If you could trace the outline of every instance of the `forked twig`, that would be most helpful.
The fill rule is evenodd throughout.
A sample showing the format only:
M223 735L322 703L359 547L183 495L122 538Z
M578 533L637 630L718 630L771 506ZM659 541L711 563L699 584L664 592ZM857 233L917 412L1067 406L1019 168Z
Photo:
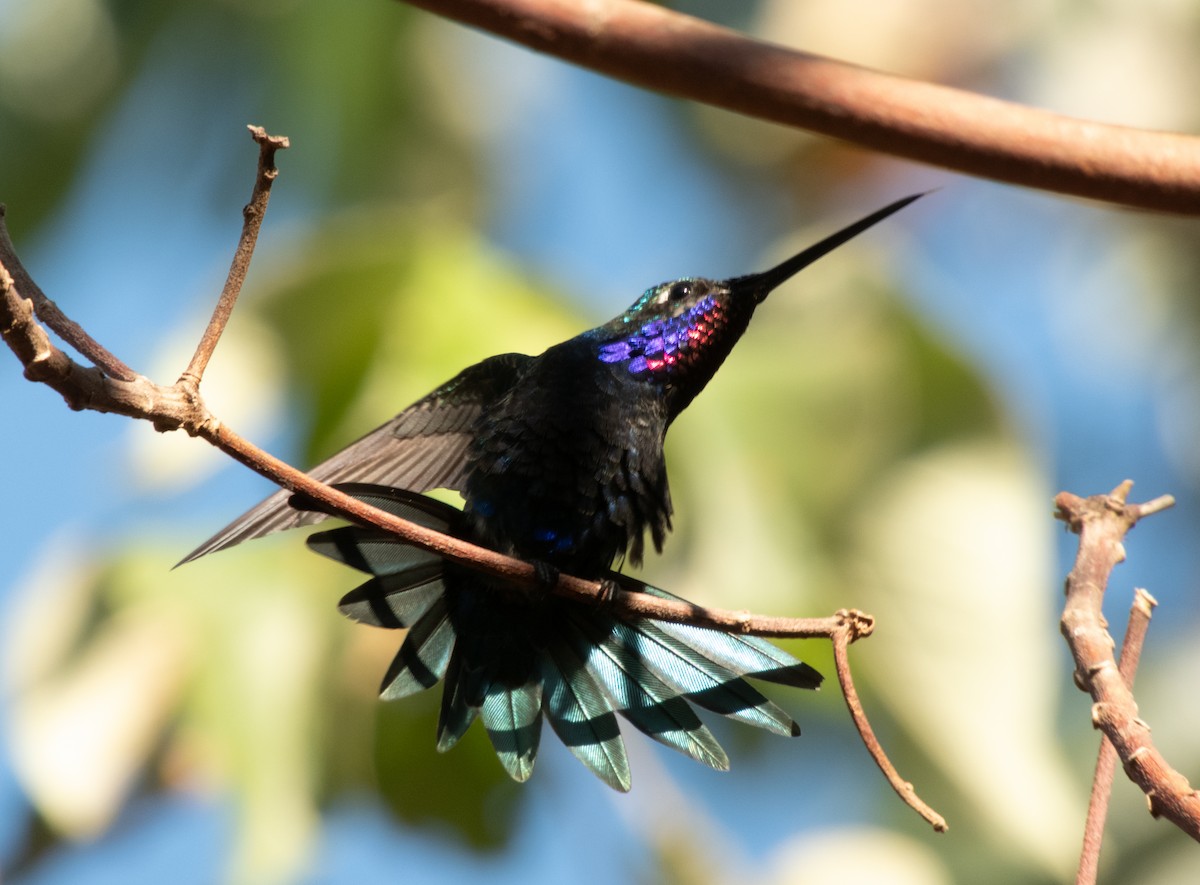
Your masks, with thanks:
M1166 817L1191 837L1200 841L1200 796L1180 773L1173 769L1154 745L1148 724L1140 718L1135 697L1113 658L1113 640L1106 630L1102 612L1103 597L1113 567L1124 559L1123 537L1141 518L1171 507L1175 501L1169 494L1139 505L1126 502L1133 482L1125 480L1109 494L1082 498L1065 491L1056 496L1057 517L1080 537L1078 554L1066 583L1066 602L1060 626L1075 661L1075 683L1093 697L1092 722L1112 742L1128 777L1146 793L1152 817Z
M30 308L29 320L35 315L69 345L110 377L124 381L134 381L138 377L136 372L92 338L83 328L65 316L55 303L49 299L28 273L17 256L5 223L6 207L0 203L0 253L3 257L4 285L22 293ZM7 335L11 322L6 322L0 329Z

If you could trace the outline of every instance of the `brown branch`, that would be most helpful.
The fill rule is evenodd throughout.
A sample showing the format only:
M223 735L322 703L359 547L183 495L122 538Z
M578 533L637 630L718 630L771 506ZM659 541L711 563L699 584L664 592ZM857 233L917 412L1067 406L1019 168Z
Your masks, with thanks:
M223 294L190 365L173 386L162 386L132 372L129 379L112 379L99 369L81 366L53 344L35 318L33 302L24 296L9 267L20 267L0 213L0 335L23 364L27 379L47 384L62 395L71 408L111 412L151 421L159 431L179 429L204 439L248 467L281 486L309 497L330 513L390 532L406 541L462 565L529 589L545 590L533 565L420 526L368 505L316 480L256 447L222 424L207 408L199 393L200 378L229 318L248 269L272 182L278 173L273 164L274 151L287 146L287 139L269 137L261 128L250 127L260 147L259 169L251 202L246 208L244 230ZM734 632L783 637L828 638L834 645L838 675L857 728L873 757L901 796L941 831L946 823L921 802L896 774L870 728L852 683L846 650L848 644L871 633L874 619L860 612L844 609L827 618L780 618L702 607L691 603L622 590L561 574L552 592L594 604L603 601L619 615L680 622Z
M1113 659L1113 640L1106 630L1102 610L1103 597L1112 568L1124 559L1123 537L1140 519L1174 505L1170 495L1139 505L1126 503L1133 482L1126 480L1109 494L1083 498L1063 491L1056 498L1057 516L1080 536L1078 555L1066 582L1066 603L1060 625L1075 662L1075 682L1093 697L1092 719L1094 726L1101 730L1115 748L1128 777L1147 794L1151 815L1165 817L1194 839L1200 840L1200 796L1181 774L1172 769L1151 741L1150 728L1139 716L1135 698Z
M317 480L253 445L214 419L195 427L185 427L189 432L206 440L241 463L284 488L302 494L320 504L320 509L362 525L373 526L396 535L405 541L465 567L499 578L511 585L531 591L544 590L542 579L532 564L425 527L373 507ZM643 593L609 588L597 582L562 574L552 591L565 597L594 604L603 601L620 615L678 622L739 633L786 638L830 638L845 632L850 643L873 632L873 618L855 610L842 610L827 618L793 618L758 615L749 612L705 607L681 600L662 599Z
M956 89L894 76L752 39L734 31L648 3L623 0L408 0L412 4L562 59L645 88L835 137L877 151L994 180L1137 207L1190 215L1200 214L1200 138L1089 122Z
M270 137L262 127L251 125L247 127L260 150L256 179L250 200L243 210L243 230L224 286L210 321L188 366L180 378L193 386L199 385L205 369L230 317L245 280L261 226L268 205L271 187L278 174L274 161L276 151L290 147L287 137Z
M98 368L82 366L74 361L51 342L47 333L36 321L33 301L20 295L10 269L11 265L3 243L7 235L0 215L0 335L24 366L24 375L28 380L46 384L61 394L69 407L75 410L88 409L153 420L160 430L181 426L191 408L182 392L154 385L130 370L131 380L111 378Z
M1085 828L1076 885L1093 885L1097 880L1103 833L1116 765L1117 753L1111 742L1102 735L1099 748ZM1140 657L1153 609L1158 603L1145 589L1136 588L1118 665L1120 676L1132 692Z
M54 302L48 298L28 273L17 256L5 223L6 207L0 203L0 261L3 265L8 287L14 287L24 294L34 314L73 348L110 377L130 382L138 377L136 372L98 343L76 323L67 318ZM7 329L7 322L0 329Z
M867 718L853 682L848 656L848 644L855 639L847 626L830 637L834 653L837 676L852 720L863 742L876 764L899 797L925 819L936 832L943 833L949 829L944 818L918 797L912 784L902 778L884 751Z

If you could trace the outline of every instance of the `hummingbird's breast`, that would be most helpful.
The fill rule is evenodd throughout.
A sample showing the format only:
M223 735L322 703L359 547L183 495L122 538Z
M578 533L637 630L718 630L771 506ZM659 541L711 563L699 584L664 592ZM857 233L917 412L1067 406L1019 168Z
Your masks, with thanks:
M658 548L670 527L671 506L662 449L668 421L662 392L597 359L594 347L575 338L543 353L495 409L480 417L471 450L471 465L465 486L466 512L475 541L525 559L539 560L581 577L597 576L609 568L616 557L627 552L635 563L641 560L644 532L649 530Z

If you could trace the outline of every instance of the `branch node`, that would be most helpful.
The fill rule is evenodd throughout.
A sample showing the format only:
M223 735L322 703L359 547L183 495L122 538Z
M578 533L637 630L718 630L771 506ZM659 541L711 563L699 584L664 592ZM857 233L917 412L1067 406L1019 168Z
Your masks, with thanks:
M1093 664L1087 668L1086 675L1086 679L1089 684L1094 680L1097 675L1107 670L1111 670L1115 671L1118 669L1115 661L1110 658L1105 658ZM1115 648L1115 642L1109 634L1104 633L1103 639L1110 648Z
M871 615L856 609L841 609L835 614L846 630L848 644L852 644L860 639L868 637L875 631L875 618Z
M1173 507L1175 503L1175 498L1171 495L1167 494L1137 506L1138 514L1138 518L1150 515Z
M1116 487L1112 491L1109 496L1115 503L1113 508L1118 510L1124 507L1127 502L1129 493L1132 489L1134 482L1130 479L1125 479Z
M1150 616L1153 610L1158 604L1157 599L1144 588L1135 588L1135 597L1134 606L1140 613L1148 617Z

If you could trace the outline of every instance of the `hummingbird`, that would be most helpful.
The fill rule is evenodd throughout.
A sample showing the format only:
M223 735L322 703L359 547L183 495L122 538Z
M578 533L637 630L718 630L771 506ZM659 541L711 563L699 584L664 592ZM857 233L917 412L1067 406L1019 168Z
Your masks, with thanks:
M665 598L672 595L614 569L614 563L642 564L647 534L659 553L671 527L672 508L663 447L668 427L714 376L769 293L810 264L919 198L919 194L900 199L838 231L764 272L721 280L687 277L650 287L621 315L533 356L506 352L474 364L310 471L311 476L405 519L536 564L548 592L559 572ZM632 781L618 716L644 734L717 770L729 768L729 758L696 713L696 706L787 737L801 733L794 719L747 681L747 677L812 690L823 681L819 672L761 638L651 619L619 617L602 605L587 606L545 593L524 593L372 527L347 526L310 535L310 549L366 574L370 579L341 598L339 609L354 621L408 631L380 686L384 700L400 699L445 681L437 730L437 750L449 750L480 718L504 770L518 782L531 777L545 718L571 752L608 785L627 792ZM280 489L191 552L182 563L266 534L324 520L329 515ZM420 494L437 488L460 492L461 509Z

